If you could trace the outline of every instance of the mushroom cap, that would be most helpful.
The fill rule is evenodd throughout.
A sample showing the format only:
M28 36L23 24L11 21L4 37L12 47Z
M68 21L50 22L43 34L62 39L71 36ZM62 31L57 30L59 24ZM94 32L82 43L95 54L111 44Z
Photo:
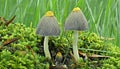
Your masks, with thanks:
M45 14L46 15L41 18L40 22L37 27L36 34L44 36L56 36L60 34L60 28L59 28L57 20L52 11L49 11Z
M89 29L88 28L88 23L84 15L78 6L76 9L75 7L71 13L70 13L65 22L65 30L79 30L80 31Z

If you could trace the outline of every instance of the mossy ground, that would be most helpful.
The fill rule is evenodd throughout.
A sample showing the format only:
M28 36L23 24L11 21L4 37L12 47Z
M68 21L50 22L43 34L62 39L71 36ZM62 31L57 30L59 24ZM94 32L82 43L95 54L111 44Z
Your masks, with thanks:
M110 40L101 39L99 36L94 33L84 32L80 32L79 35L79 39L78 44L79 50L88 55L93 54L95 54L105 56L110 56L110 58L97 58L89 59L91 58L85 59L82 56L78 62L79 63L75 63L70 54L71 51L72 53L72 32L69 31L64 33L65 34L61 33L61 35L57 37L50 37L49 42L49 48L51 53L52 59L51 61L46 60L46 59L44 56L43 47L43 43L44 37L39 36L35 34L35 28L32 27L32 23L30 27L26 27L25 25L17 23L15 24L11 24L7 26L1 23L0 26L0 68L3 69L7 68L16 69L20 69L18 68L25 69L29 69L33 68L38 69L47 69L54 64L55 64L55 56L58 51L60 51L63 55L64 60L60 63L67 65L68 69L69 68L73 67L73 69L76 68L87 69L87 68L91 69L95 68L96 69L110 69L108 68L115 69L120 69L120 48L116 46L113 45ZM9 39L9 41L15 38L19 38L19 39L8 44L4 45L5 41Z

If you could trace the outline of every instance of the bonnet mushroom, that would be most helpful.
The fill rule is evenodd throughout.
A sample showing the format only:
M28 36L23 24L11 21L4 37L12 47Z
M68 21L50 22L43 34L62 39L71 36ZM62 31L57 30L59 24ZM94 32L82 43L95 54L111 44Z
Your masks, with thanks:
M60 29L58 25L58 23L56 17L55 17L53 12L51 11L47 11L49 12L46 12L45 16L42 17L40 21L40 22L37 27L36 34L46 37L44 39L44 52L46 57L50 59L51 59L51 56L49 51L48 42L48 36L58 36L60 33Z
M74 40L73 38L73 53L76 60L78 60L79 59L78 48L77 44L78 40L78 31L81 31L89 29L88 28L88 23L84 15L80 9L81 8L77 7L75 8L74 8L67 18L65 22L65 30L73 30L74 31L73 36Z

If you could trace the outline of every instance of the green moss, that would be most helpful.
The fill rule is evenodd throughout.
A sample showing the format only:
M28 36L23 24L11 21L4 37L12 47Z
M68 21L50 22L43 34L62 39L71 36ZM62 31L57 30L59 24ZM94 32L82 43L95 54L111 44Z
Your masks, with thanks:
M54 65L54 58L57 52L59 51L62 53L65 60L62 62L65 64L69 67L71 68L71 64L74 64L73 60L71 58L70 51L72 51L72 32L66 32L57 37L50 37L49 42L49 46L52 57L52 62L45 60L43 49L43 37L39 36L35 34L35 28L32 28L32 24L30 27L26 27L26 26L22 24L17 23L15 24L11 24L8 26L1 25L0 28L0 68L2 69L6 68L19 69L21 68L22 69L34 68L39 69L49 68L53 63ZM120 67L120 58L119 60L120 54L120 48L116 46L115 46L109 41L104 40L94 33L84 32L83 32L79 34L79 39L78 43L79 51L80 49L83 53L90 54L95 54L107 56L110 56L110 58L106 59L105 58L100 60L99 59L95 60L86 59L86 63L81 57L78 65L75 65L76 69L78 68L85 69L87 68L92 69L94 68L99 69L108 69L110 68L115 69L119 69ZM17 37L21 38L15 41L7 45L3 45L4 42L9 39L17 38Z
M5 68L20 69L28 69L35 68L39 69L37 68L42 68L44 69L46 67L46 63L44 63L45 58L43 58L45 57L36 53L39 51L39 48L36 46L38 42L41 42L41 37L37 37L35 33L35 29L34 28L26 27L25 25L21 24L11 24L8 26L3 26L5 25L0 26L0 43L1 41L0 47L1 45L0 52L0 68L5 69ZM21 38L17 40L16 41L4 46L3 44L6 40L15 38L19 37ZM28 45L31 49L32 47L32 50L27 47ZM34 52L34 56L33 54Z

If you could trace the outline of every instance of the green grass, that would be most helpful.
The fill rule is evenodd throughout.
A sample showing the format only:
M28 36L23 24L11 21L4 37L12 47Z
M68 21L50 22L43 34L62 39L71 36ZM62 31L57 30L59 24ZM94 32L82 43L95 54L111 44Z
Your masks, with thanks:
M119 33L120 27L120 0L11 0L0 0L0 16L2 16L6 18L6 19L10 19L12 16L16 15L16 17L14 21L15 22L23 23L29 26L32 21L33 24L35 28L40 19L45 13L46 11L51 10L53 11L59 22L60 23L64 26L64 23L66 18L73 8L79 6L85 15L89 23L90 28L89 30L90 32L94 32L101 36L109 38L116 38L114 39L116 40L112 41L115 45L120 46L120 31Z

